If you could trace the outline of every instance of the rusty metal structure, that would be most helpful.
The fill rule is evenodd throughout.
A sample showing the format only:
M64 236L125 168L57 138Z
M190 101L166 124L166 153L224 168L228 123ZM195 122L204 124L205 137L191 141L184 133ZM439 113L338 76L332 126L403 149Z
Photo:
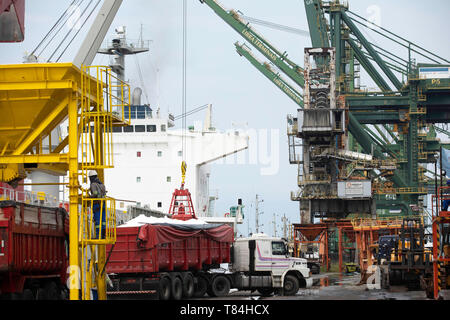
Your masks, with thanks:
M293 227L294 257L304 257L310 261L310 257L308 257L307 252L308 246L318 247L319 254L318 261L320 266L324 266L326 271L330 271L330 261L328 253L329 252L328 245L328 234L329 232L327 223L320 223L316 224L294 224Z
M450 214L449 209L445 207L444 201L450 201L450 187L439 187L437 195L433 196L433 210L432 214L433 216L432 228L433 232L433 248L432 252L433 256L433 295L434 299L438 299L442 298L443 290L447 290L450 289Z

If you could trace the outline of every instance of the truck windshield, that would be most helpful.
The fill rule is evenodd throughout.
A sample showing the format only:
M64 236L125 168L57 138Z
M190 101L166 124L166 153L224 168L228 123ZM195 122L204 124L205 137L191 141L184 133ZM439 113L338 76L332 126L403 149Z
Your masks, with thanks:
M281 255L285 256L287 254L286 249L285 243L283 242L272 242L272 254L275 255Z

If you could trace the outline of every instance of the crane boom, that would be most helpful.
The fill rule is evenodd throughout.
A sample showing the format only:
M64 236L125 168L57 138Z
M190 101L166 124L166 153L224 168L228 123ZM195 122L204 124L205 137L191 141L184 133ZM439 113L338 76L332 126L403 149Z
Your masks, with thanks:
M330 47L330 42L327 30L327 22L323 14L320 0L304 0L306 13L309 26L309 30L311 37L312 46L319 48Z
M83 65L91 65L118 11L123 1L124 0L105 0L100 10L77 54L73 63L79 68Z
M249 49L239 43L235 43L236 48L238 53L243 56L262 73L287 95L298 105L303 109L303 96L282 79L280 75L274 72L267 63L262 63L256 59ZM350 111L348 115L349 120L348 127L349 132L356 137L357 141L361 145L365 152L369 153L373 152L375 157L381 159L387 159L380 148L386 151L388 150L384 143L375 141L358 121ZM406 184L402 178L396 173L394 173L393 182L400 187L404 187Z
M304 106L303 101L303 96L289 84L284 80L280 74L275 72L267 62L261 62L253 55L248 47L243 44L242 45L237 42L235 44L238 54L245 57L250 63L254 66L270 80L282 91L286 94L301 108Z
M288 58L286 52L282 53L260 35L245 22L238 13L233 10L227 11L219 4L214 0L198 0L202 3L205 3L221 18L253 46L297 84L303 87L304 85L304 81L303 68L302 68Z

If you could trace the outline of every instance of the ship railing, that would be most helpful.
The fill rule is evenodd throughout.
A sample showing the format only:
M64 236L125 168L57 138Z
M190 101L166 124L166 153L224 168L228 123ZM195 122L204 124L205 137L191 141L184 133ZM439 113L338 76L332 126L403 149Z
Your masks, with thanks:
M114 244L116 240L116 218L115 199L107 197L105 198L90 198L85 191L82 196L81 222L81 226L79 230L79 237L83 245L101 245Z
M25 191L21 191L3 187L0 187L0 201L14 201L23 203L27 204L44 206L51 207L56 207L61 206L57 198L53 196L48 195L42 192Z

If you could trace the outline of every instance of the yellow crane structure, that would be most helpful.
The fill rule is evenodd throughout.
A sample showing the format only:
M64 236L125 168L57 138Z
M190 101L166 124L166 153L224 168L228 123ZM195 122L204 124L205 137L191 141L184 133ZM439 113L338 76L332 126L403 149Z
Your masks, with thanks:
M88 171L96 170L100 179L104 183L104 170L113 168L113 143L112 138L113 126L128 126L130 121L125 119L125 110L129 110L130 87L112 74L111 68L91 65L110 26L121 5L124 0L103 0L103 3L72 63L39 63L8 65L0 65L0 139L0 182L6 182L14 187L30 173L34 171L40 171L57 176L68 176L69 206L69 263L67 287L69 288L71 300L91 300L91 289L97 289L99 300L106 300L106 245L115 243L116 235L115 200L111 198L93 199L88 190L82 188L82 184L88 183ZM56 144L52 140L52 131L61 126L68 126L68 135ZM105 227L96 235L94 218L94 204L100 207L100 221L105 221Z
M113 198L91 199L87 191L80 186L88 182L87 175L89 170L97 170L100 179L104 181L104 170L113 167L112 127L128 125L125 119L125 109L130 91L127 85L123 83L112 86L113 76L109 67L82 67L81 69L70 63L34 64L0 65L0 156L0 181L15 184L26 177L29 172L40 170L55 175L68 176L70 233L69 238L69 275L68 286L71 300L90 299L90 288L97 287L99 299L106 299L105 271L106 255L106 245L115 243L115 202ZM106 212L106 229L103 237L97 238L93 232L92 206L95 200ZM68 135L54 149L51 142L47 151L43 147L43 141L51 138L51 132L59 126L65 124L68 119ZM117 96L117 92L122 92L122 96Z

